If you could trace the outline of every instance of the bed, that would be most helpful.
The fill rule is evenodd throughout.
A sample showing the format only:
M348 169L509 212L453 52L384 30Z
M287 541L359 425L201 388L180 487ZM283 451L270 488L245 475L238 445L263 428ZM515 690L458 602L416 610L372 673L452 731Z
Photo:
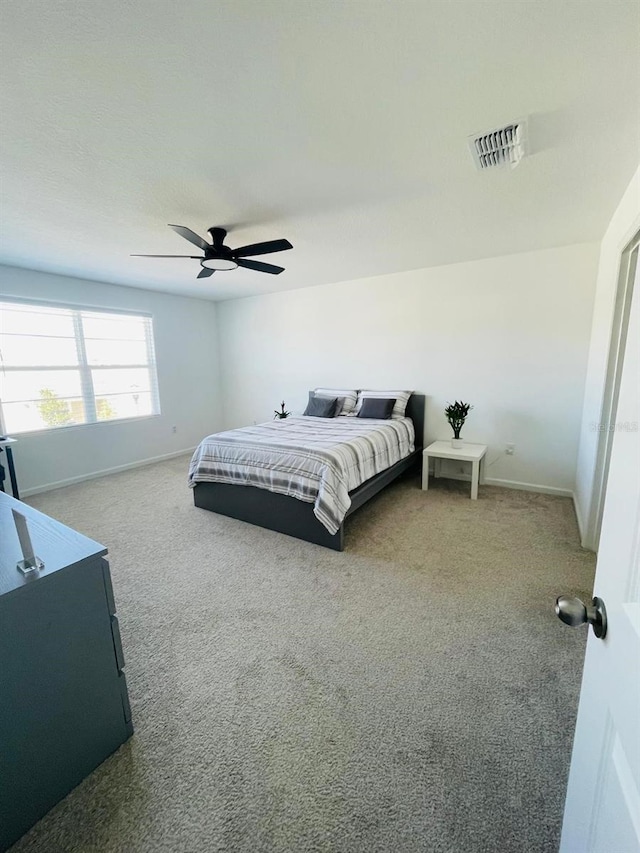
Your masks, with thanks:
M201 464L207 457L207 447L214 447L217 439L229 445L237 442L244 448L251 444L253 434L251 428L213 435L204 439L194 455L190 468L189 483L193 490L195 506L279 532L338 551L344 550L344 521L382 489L410 468L420 464L423 450L425 396L413 393L407 402L406 417L412 426L412 441L403 456L347 492L344 484L338 484L342 506L347 508L339 522L326 516L316 504L317 500L310 494L295 496L270 490L269 477L274 473L265 470L262 487L233 482L233 476L221 476L222 482L206 481L215 478L212 465ZM305 428L311 429L311 425L301 421L320 421L320 418L293 418L276 425L274 430L290 430L301 442ZM356 431L358 418L334 418L329 425L318 424L322 428L338 432L338 422L344 422L346 433ZM314 459L314 453L301 444L296 450L306 457ZM402 438L404 432L396 422L395 429Z

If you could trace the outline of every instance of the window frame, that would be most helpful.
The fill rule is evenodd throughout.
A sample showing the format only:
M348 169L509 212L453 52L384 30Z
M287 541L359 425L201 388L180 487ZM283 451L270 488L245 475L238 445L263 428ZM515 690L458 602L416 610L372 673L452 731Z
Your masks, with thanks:
M20 436L44 435L56 431L101 426L107 424L138 422L160 417L161 410L155 341L154 315L150 312L133 309L122 309L108 308L100 306L12 296L0 293L0 303L66 310L71 312L78 363L72 366L55 366L39 365L11 367L3 365L0 349L0 373L18 373L22 371L74 370L79 374L82 399L86 418L85 422L55 426L49 426L31 430L7 431L0 399L0 425L3 435ZM82 313L109 314L140 318L148 321L145 343L147 361L146 365L90 365L87 360ZM129 368L145 368L149 370L150 378L150 394L153 411L149 414L101 420L97 419L96 399L91 372L102 369L126 369ZM88 419L91 413L92 419Z

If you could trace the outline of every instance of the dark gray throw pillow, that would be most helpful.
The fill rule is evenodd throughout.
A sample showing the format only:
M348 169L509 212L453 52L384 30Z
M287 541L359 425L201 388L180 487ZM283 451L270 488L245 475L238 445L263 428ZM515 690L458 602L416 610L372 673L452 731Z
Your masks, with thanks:
M397 399L385 398L364 398L359 412L357 416L360 418L383 419L389 419Z
M326 418L333 418L338 401L337 398L316 397L313 392L309 392L309 398L307 406L303 414L307 416Z

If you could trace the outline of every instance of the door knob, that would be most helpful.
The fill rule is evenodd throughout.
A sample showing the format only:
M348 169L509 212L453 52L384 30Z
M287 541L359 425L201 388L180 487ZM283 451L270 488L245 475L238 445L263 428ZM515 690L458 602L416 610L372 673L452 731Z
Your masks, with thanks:
M562 622L573 627L586 623L591 624L596 637L602 639L606 636L607 628L607 621L606 610L603 600L597 597L593 597L591 605L585 605L581 599L567 596L561 596L556 599L555 610L556 614Z

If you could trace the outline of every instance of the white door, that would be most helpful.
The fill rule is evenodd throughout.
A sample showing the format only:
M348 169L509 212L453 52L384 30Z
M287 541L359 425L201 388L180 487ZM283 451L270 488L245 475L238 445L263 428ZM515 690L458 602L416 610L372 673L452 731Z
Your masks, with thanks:
M597 639L590 628L568 787L560 853L639 853L640 849L640 429L640 290L637 268L617 410L596 573L594 594L605 601L609 627L605 639Z

